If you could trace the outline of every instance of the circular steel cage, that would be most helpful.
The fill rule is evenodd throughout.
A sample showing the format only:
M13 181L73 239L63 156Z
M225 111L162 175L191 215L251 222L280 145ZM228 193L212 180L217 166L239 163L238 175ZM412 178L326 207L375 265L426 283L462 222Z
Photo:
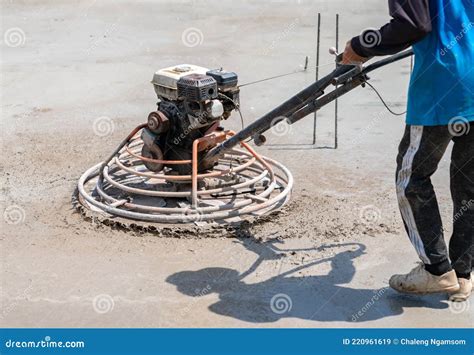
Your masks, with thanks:
M219 160L212 170L201 173L197 172L197 153L202 143L207 143L209 136L193 142L193 160L171 161L151 159L140 155L144 143L140 137L140 133L144 126L138 127L130 134L107 160L88 169L80 178L78 184L78 201L85 207L95 212L127 219L165 224L174 223L192 223L197 224L216 223L223 224L240 221L245 218L262 216L280 208L289 200L293 182L293 178L289 170L279 162L259 155L250 146L243 142L240 149L233 148ZM173 164L192 164L192 175L180 175L167 167L159 172L153 172L147 169L143 163L147 160L154 163ZM233 132L227 131L219 133L223 139L233 136Z

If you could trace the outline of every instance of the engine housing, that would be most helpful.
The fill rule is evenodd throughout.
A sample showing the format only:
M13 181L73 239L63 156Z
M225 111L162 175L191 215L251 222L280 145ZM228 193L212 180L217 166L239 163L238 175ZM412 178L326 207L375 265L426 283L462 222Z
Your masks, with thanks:
M233 110L238 109L239 97L238 79L237 74L220 69L209 70L208 68L187 64L183 64L158 70L154 75L152 82L158 98L157 110L149 114L147 125L147 132L142 134L145 145L141 154L147 158L169 160L190 160L192 155L192 145L194 140L217 130L222 130L220 122L229 118ZM182 164L160 164L144 161L149 170L156 171L168 168L182 174L191 174L191 166ZM208 170L213 167L201 164L197 167L200 172ZM208 146L207 150L199 152L199 158L212 148Z

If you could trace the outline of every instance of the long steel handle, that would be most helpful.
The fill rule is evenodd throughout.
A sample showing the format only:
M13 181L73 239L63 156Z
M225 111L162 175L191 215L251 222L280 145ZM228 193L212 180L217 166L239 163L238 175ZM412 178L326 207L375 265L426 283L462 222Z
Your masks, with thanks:
M291 123L295 122L318 109L362 84L366 79L366 74L381 67L408 57L413 55L413 51L410 49L405 51L381 60L362 68L362 70L355 70L354 66L346 65L340 66L326 76L312 84L298 93L245 128L240 131L234 136L221 143L209 151L204 158L205 161L214 161L242 141L268 130L275 124L279 117L288 117ZM321 97L324 93L324 89L330 85L334 79L352 71L354 73L348 82L325 96Z

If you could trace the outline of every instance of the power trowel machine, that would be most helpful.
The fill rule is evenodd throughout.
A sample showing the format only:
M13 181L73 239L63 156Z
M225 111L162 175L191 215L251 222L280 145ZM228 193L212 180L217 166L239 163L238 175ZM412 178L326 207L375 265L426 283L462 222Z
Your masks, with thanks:
M82 208L105 218L157 226L165 224L223 225L265 215L280 208L289 200L294 180L289 170L279 162L259 154L248 144L251 139L258 146L266 142L263 133L282 121L293 124L359 86L364 86L369 80L368 74L381 67L413 55L411 49L365 66L359 65L337 65L335 70L298 93L237 133L223 128L223 123L240 107L238 77L236 73L219 69L210 69L193 65L177 65L159 70L155 73L152 81L158 100L157 108L149 114L146 122L135 128L106 160L90 168L80 179L78 185L78 202ZM336 54L336 63L341 61L341 55Z

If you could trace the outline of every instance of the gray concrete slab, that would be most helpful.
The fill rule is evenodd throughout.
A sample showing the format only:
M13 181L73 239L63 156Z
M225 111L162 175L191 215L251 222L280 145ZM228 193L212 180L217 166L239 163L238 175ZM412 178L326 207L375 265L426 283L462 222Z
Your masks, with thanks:
M314 69L316 13L323 13L321 75L330 71L334 63L325 49L333 45L335 13L341 14L341 40L360 33L364 28L381 25L388 19L386 4L377 0L339 1L100 1L2 1L2 128L2 231L1 236L2 326L23 327L472 327L473 310L469 303L451 305L444 294L424 297L402 296L387 288L387 280L393 273L410 271L417 258L405 234L398 214L393 180L397 147L404 128L403 119L390 116L370 89L360 89L340 99L339 150L258 148L261 153L280 160L292 170L296 183L292 202L283 216L249 229L247 238L193 238L169 239L117 230L87 222L71 208L71 195L82 172L108 155L120 140L154 108L156 97L149 82L155 69L183 62L212 67L223 67L237 72L242 83L294 70L302 64L307 54ZM247 124L314 80L314 71L242 88L241 103ZM404 110L409 72L409 59L373 73L373 83L396 110ZM449 163L447 154L434 178L447 234L451 231L448 177ZM285 136L268 134L270 143L311 143L312 117L293 126ZM318 140L321 146L332 143L332 106L319 112ZM228 128L239 129L240 120L234 115L227 123ZM184 40L189 32L198 35Z

